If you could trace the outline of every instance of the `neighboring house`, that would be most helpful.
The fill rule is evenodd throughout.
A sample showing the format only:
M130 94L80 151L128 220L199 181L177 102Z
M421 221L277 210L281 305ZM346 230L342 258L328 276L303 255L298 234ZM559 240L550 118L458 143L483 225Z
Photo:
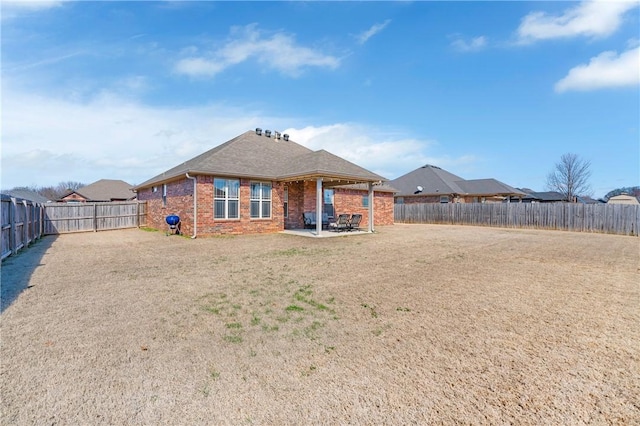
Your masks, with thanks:
M258 233L277 232L286 229L304 229L303 212L314 212L321 218L323 211L332 216L342 213L359 213L363 215L361 227L371 231L375 225L393 224L393 190L380 184L384 178L324 150L313 151L290 140L288 135L257 129L242 134L220 145L134 187L139 200L147 202L147 224L153 228L166 229L165 217L174 214L180 217L182 234L203 235ZM317 228L321 232L322 221L318 221Z
M521 199L523 202L536 203L544 203L565 202L566 200L563 194L555 191L537 192L527 188L521 188L520 190L526 193L527 195Z
M636 205L640 204L640 203L636 197L629 195L625 194L621 194L616 196L610 197L608 201L607 200L607 204L627 204Z
M436 166L426 165L388 182L390 186L397 189L395 196L395 202L399 204L420 203L449 203L498 202L509 201L514 197L518 198L525 197L525 193L495 179L486 179L466 180Z
M588 196L581 196L577 197L577 203L588 204L601 204L605 201L593 199L592 197Z
M50 200L36 192L26 189L15 189L13 190L2 191L2 194L7 195L14 198L21 199L43 204L50 202Z
M120 180L102 179L90 184L76 190L70 190L61 197L58 201L63 202L100 202L123 201L127 201L135 199L136 195L132 190L132 185L124 181Z

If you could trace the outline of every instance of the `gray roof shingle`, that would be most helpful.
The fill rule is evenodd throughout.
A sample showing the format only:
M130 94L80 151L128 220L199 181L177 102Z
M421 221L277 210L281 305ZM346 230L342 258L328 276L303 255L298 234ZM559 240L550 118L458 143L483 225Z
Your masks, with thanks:
M486 179L466 180L436 166L429 165L425 165L393 180L389 182L389 185L398 189L397 196L428 195L456 194L463 195L474 195L478 196L491 195L526 195L521 191L516 189L495 179ZM417 190L419 186L423 189L421 191Z
M253 131L248 131L228 141L156 176L136 186L135 189L147 187L158 183L165 182L186 174L203 174L224 176L258 178L274 180L282 180L318 176L350 179L356 181L377 181L386 179L363 168L323 150L313 151L290 140L280 139L257 134Z
M124 181L120 180L101 179L91 184L85 186L74 191L70 191L61 198L63 198L74 192L84 197L88 201L100 201L98 202L117 200L131 200L137 195L131 190L132 185Z

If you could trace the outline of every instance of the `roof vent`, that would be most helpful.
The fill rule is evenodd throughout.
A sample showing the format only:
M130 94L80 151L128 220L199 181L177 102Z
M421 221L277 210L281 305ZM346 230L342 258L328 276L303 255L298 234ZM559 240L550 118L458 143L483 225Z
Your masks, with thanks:
M261 134L262 136L262 129L260 128L256 128L255 130L256 134L260 136Z
M283 134L283 139L286 141L290 140L289 139L289 135L287 134Z
M281 137L281 133L277 131L274 131L274 135L275 139L278 139L278 141Z
M264 132L266 137L270 138L271 136L271 130L265 130Z

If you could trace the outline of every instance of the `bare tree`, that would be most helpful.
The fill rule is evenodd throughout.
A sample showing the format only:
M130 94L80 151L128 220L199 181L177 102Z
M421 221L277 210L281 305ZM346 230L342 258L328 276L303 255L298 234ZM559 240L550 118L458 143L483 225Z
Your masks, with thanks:
M84 183L72 181L63 181L65 182L60 182L56 187L57 191L62 194L68 191L72 190L74 191L79 189L86 185Z
M562 155L560 161L556 163L553 170L547 175L547 189L556 191L562 194L567 202L575 202L577 196L591 195L591 188L589 183L589 179L591 175L590 168L591 165L589 161L582 159L577 154L568 153Z

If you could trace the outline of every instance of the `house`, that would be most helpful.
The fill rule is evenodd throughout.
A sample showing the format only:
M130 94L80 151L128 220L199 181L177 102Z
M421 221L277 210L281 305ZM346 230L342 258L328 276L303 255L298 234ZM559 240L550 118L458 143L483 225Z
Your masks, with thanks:
M607 204L625 204L636 205L640 204L640 203L637 198L631 195L625 194L621 194L609 198L607 202Z
M466 180L439 167L431 165L426 165L388 182L390 186L397 189L395 196L395 202L399 204L407 203L453 203L494 202L510 201L512 197L520 198L526 196L525 193L495 179L486 179Z
M18 199L20 199L42 204L50 202L50 200L36 192L28 189L22 189L15 189L4 191L2 191L2 194Z
M532 190L528 188L521 188L519 189L527 194L525 197L522 197L522 202L535 203L546 203L565 202L566 200L565 196L557 191L553 191L537 192Z
M69 190L57 201L70 203L77 202L99 202L122 201L127 201L135 199L136 195L132 190L132 185L124 181L120 180L102 179L90 184L76 190Z
M285 229L304 229L303 212L315 212L318 218L325 212L332 216L339 213L362 214L362 227L372 232L374 225L393 224L393 190L381 184L384 178L324 150L313 151L289 139L289 135L258 128L244 133L134 187L139 201L147 201L147 223L152 228L167 229L165 220L168 215L180 216L181 233L194 236L207 235L280 232ZM317 233L321 233L322 221L316 221Z

